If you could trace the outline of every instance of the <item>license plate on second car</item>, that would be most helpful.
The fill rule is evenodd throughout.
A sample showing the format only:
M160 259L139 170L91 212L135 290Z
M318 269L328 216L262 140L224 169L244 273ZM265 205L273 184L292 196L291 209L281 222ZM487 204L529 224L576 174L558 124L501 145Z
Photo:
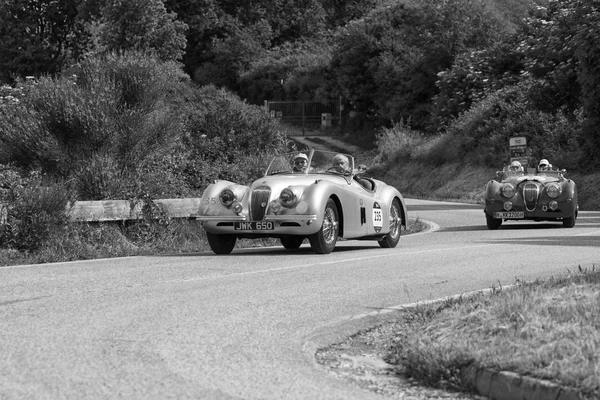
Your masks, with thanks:
M524 218L524 212L516 212L512 211L514 212L494 212L494 218L497 219L508 219L517 218L521 219Z
M261 230L265 231L274 229L274 223L271 221L251 221L245 222L234 222L234 230Z

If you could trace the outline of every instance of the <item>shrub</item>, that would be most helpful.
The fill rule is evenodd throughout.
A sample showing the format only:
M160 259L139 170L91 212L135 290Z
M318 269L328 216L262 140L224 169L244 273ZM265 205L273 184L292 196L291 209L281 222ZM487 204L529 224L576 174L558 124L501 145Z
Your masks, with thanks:
M270 117L264 108L247 104L231 93L211 86L207 86L197 91L191 101L186 133L179 151L186 152L182 155L171 154L172 159L178 159L181 164L174 169L175 175L182 175L190 189L195 190L203 188L214 179L225 179L247 184L263 174L269 160L274 153L286 151L287 140L275 121Z
M473 164L494 167L507 162L509 158L509 137L524 136L528 141L528 157L534 162L541 158L548 158L551 154L572 166L577 162L577 153L580 149L577 141L579 124L560 112L553 114L537 110L529 100L529 95L537 85L537 81L526 81L500 90L478 102L449 126L447 133L460 140L462 147L458 156Z
M82 200L129 196L146 189L130 189L139 182L126 183L127 179L138 179L148 174L153 160L170 152L171 147L176 144L184 129L177 96L180 92L181 80L185 78L174 63L166 62L138 53L126 53L121 55L109 54L102 57L92 57L83 62L76 80L63 78L57 79L43 78L27 85L27 91L18 104L0 108L0 159L27 168L39 168L45 173L64 178L72 177L76 180L75 187L83 190L77 197ZM154 179L159 169L150 174Z
M426 144L427 140L422 133L415 131L410 128L410 124L401 121L392 126L392 128L382 128L376 135L376 141L377 149L381 157L381 162L389 162L397 160L406 160L413 159L419 155Z
M68 223L67 205L71 199L70 192L64 183L49 182L47 178L36 171L24 176L21 172L11 167L0 166L0 202L5 204L6 210L6 221L0 232L0 247L31 251L38 249L54 235L61 231Z

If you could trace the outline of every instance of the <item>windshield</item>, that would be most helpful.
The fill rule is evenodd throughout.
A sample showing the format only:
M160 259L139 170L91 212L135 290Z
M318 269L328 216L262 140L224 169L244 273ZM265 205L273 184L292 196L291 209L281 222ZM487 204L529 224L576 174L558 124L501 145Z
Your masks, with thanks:
M354 158L348 154L317 150L308 150L282 154L275 156L264 175L287 174L306 174L325 173L343 175L350 175L354 173Z

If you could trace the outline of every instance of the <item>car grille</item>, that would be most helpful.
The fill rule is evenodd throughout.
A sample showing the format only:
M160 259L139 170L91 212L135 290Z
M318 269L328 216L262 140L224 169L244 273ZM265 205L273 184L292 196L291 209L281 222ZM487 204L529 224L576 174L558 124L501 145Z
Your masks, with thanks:
M250 210L250 220L254 221L263 220L267 206L269 202L271 191L269 187L262 186L256 188L252 193L251 199Z
M526 183L523 187L523 197L526 209L531 212L535 210L537 204L539 193L539 185L532 183Z

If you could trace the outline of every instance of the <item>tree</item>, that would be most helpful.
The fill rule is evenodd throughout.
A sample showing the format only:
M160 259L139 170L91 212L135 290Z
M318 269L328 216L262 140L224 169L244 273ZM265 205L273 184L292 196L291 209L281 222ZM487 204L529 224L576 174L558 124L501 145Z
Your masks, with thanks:
M600 166L600 122L600 49L598 45L600 41L600 6L597 2L590 0L582 1L582 6L580 10L581 20L578 25L578 31L574 38L577 44L576 56L580 63L578 79L581 90L582 105L585 119L582 133L587 151L584 159L593 161L584 163L591 169L595 169Z
M213 38L223 37L223 31L222 27L225 14L217 3L219 0L166 0L165 5L168 11L177 14L177 19L187 25L186 38L187 45L182 60L185 67L185 71L191 76L198 67L205 62L211 59L210 49Z
M0 2L0 80L10 82L15 78L30 75L54 74L59 72L68 64L79 60L91 44L90 37L86 30L85 23L80 17L79 12L80 0L67 1L45 0L8 0Z
M163 2L159 0L108 0L101 10L102 18L99 39L100 43L106 50L122 52L126 50L147 51L154 52L161 60L178 60L182 58L186 44L185 33L187 26L182 22L177 20L175 13L168 13Z
M457 55L469 50L482 48L494 41L497 35L499 22L490 16L484 7L467 0L447 1L422 0L409 3L398 3L379 8L364 18L350 23L338 32L331 68L341 95L350 101L353 109L370 119L388 125L391 121L410 120L415 129L425 129L429 123L431 101L437 90L435 84L439 72L449 68Z

